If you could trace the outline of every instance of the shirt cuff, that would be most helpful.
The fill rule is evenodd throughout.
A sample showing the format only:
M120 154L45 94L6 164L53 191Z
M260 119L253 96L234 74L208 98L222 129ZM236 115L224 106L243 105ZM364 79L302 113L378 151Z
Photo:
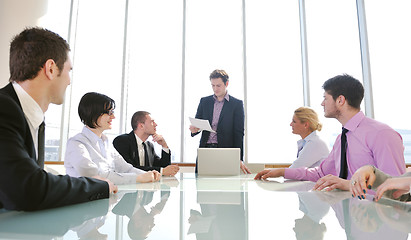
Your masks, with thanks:
M162 150L168 154L169 154L170 151L169 148L162 148Z
M163 175L162 172L163 174L163 168L161 166L160 170L160 174Z

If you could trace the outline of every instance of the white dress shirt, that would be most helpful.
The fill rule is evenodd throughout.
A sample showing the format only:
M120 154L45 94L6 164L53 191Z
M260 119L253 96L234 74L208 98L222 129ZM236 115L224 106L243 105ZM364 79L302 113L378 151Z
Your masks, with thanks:
M145 171L135 168L131 164L127 163L117 151L115 151L109 142L107 137L103 134L101 138L96 135L96 134L86 127L84 127L81 133L78 134L68 140L64 164L67 174L74 177L78 177L82 176L91 177L97 175L110 180L115 184L125 184L136 183L136 179L137 175L145 173Z
M134 135L136 139L138 152L139 156L139 160L140 166L145 166L145 153L144 149L143 142L135 133ZM162 147L162 150L168 154L169 152L169 148L166 148ZM163 170L162 166L160 169L160 173L162 174Z
M143 142L136 134L134 134L136 138L137 146L139 157L140 166L145 166L145 153L144 149Z
M44 114L41 108L35 100L16 82L13 82L12 84L22 107L22 109L25 115L25 117L28 123L31 133L36 152L36 156L38 156L38 132L40 124L44 121Z
M298 153L298 157L292 164L289 168L294 168L307 167L309 168L318 166L324 159L328 157L329 153L329 150L325 142L317 136L317 131L313 131L313 132L306 137L307 138L302 139L297 142L299 149L302 148Z

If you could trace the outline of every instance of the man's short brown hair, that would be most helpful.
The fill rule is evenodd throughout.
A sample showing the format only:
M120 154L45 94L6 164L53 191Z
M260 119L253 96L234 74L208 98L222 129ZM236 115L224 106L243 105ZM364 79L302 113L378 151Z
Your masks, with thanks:
M137 129L138 123L144 123L146 120L146 116L149 115L150 115L150 113L146 111L138 111L134 113L131 120L131 123L133 131Z
M210 77L210 81L212 79L216 79L221 78L225 85L226 83L229 79L229 77L227 73L223 70L215 69L217 70L215 70L211 73L209 79Z
M40 70L43 68L47 60L52 59L56 64L60 72L64 69L64 64L67 60L70 49L69 45L62 37L55 33L46 29L34 27L36 28L28 28L16 36L14 38L11 43L10 48L9 69L10 67L10 81L22 81L35 78Z

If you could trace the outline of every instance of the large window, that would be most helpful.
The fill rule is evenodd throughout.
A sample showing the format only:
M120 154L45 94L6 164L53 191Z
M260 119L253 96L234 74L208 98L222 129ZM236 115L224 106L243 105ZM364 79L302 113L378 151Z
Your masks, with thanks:
M320 120L323 124L323 129L320 134L329 145L330 152L338 134L341 133L341 124L335 119L325 119L323 108L320 104L323 100L323 96L324 92L322 88L323 83L330 78L340 74L346 73L362 81L361 57L356 5L356 0L305 0L306 8L307 40L308 55L311 105L320 117Z
M78 114L78 105L81 98L86 92L98 92L106 95L114 99L117 104L116 111L121 101L121 96L123 57L124 23L125 1L111 0L95 0L91 1L79 1L77 15L75 15L77 23L75 30L72 34L73 40L70 42L73 49L73 65L69 113L69 137L73 136L81 131L83 125L80 120ZM119 134L119 121L117 119L113 121L113 128L105 133L109 135L115 135Z
M246 2L247 62L247 79L246 83L247 91L246 107L247 117L247 146L246 150L248 162L259 163L289 163L296 159L297 144L296 146L297 136L293 135L290 125L295 109L304 105L303 99L300 32L298 2L285 0L281 1L260 0Z
M60 160L62 141L62 131L65 129L64 124L68 123L64 121L65 117L63 113L64 108L62 105L58 105L50 104L45 116L46 132L45 157L46 161L58 161ZM57 33L65 39L68 40L69 36L70 14L71 16L70 8L71 2L72 1L68 0L60 1L49 1L48 4L46 14L38 20L38 24L41 26Z
M147 1L136 0L129 1L127 30L127 47L126 76L125 80L126 86L126 110L125 119L127 132L132 130L130 120L134 112L143 110L150 112L152 117L158 125L157 132L162 135L171 149L172 157L172 162L181 162L181 110L182 88L182 18L183 6L182 1L159 0L153 1Z
M187 162L195 162L200 138L200 134L194 137L190 135L188 117L194 117L201 97L207 96L213 94L209 77L210 73L216 69L222 69L226 71L230 78L228 90L230 94L239 99L244 99L243 91L244 87L243 74L243 60L242 51L243 47L242 22L242 1L228 1L214 0L204 1L188 0L186 8L186 32L185 83L185 92L184 96L185 112L183 121L185 121L184 134L184 146L185 151L183 160Z
M194 117L201 97L213 94L208 76L214 69L225 69L230 76L229 93L244 101L246 118L245 159L252 163L290 163L295 159L298 136L293 135L289 125L294 111L298 106L309 105L315 109L324 125L320 135L332 146L342 126L336 119L324 119L321 105L323 98L322 83L335 75L347 73L363 81L361 50L360 41L365 35L359 34L358 14L363 17L363 11L357 11L357 4L364 0L302 0L298 1L242 0L237 1L225 0L198 1L194 0L154 0L150 1L134 0L66 0L62 6L50 0L48 14L42 18L41 24L59 33L71 43L73 64L72 83L67 92L65 106L51 106L47 114L47 161L63 160L66 139L81 131L82 125L78 117L77 109L80 98L87 92L94 91L108 95L116 101L116 118L113 124L113 129L107 132L110 138L131 131L130 120L134 111L143 110L151 112L158 125L158 133L163 135L171 149L173 162L195 163L199 137L190 137L188 117ZM411 8L409 0L393 0L388 5L386 0L365 0L365 7L371 68L372 94L375 118L390 125L402 134L406 148L406 162L411 163L411 128L407 125L408 117L405 98L411 82L406 72L409 64L411 33L407 25L411 20L407 11ZM275 158L269 157L269 152L275 152ZM383 10L385 18L380 17Z
M402 135L405 147L405 154L406 162L411 163L411 144L410 109L408 106L409 100L408 96L411 89L411 78L409 73L409 69L411 65L411 32L409 24L411 21L411 16L409 13L411 9L411 2L408 0L394 0L392 1L380 0L365 1L369 41L373 92L374 94L374 107L375 119L388 124ZM380 17L383 11L385 17Z

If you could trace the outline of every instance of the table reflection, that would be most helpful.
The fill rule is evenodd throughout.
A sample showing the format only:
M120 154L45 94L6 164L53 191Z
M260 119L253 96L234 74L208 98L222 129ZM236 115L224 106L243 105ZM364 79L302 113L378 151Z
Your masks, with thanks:
M220 240L221 239L247 239L247 225L245 201L247 197L247 193L243 192L197 192L197 202L200 206L201 212L194 209L190 209L190 215L188 221L190 225L188 232L188 234L195 234L197 240L210 239Z
M34 212L27 212L7 211L0 214L0 235L2 238L21 239L51 239L55 237L59 237L65 235L70 229L75 228L81 229L81 226L89 221L93 222L96 219L104 219L108 212L110 200L108 199L103 199L92 202L53 209ZM96 226L91 226L89 229L96 229Z
M324 239L324 234L327 230L326 226L324 222L320 222L325 215L329 212L330 205L321 201L317 195L309 192L298 192L299 204L299 209L304 213L303 217L295 220L295 224L294 231L297 239Z
M357 198L346 198L332 205L331 206L335 212L341 226L345 231L348 239L402 239L408 239L408 233L411 232L411 225L408 225L408 228L398 229L393 227L378 214L377 208L385 208L389 207L391 215L395 207L373 202L372 197L368 195L366 200L360 200ZM399 223L401 225L409 223L411 215L401 211L404 216L408 215L405 222ZM404 204L398 202L396 204Z
M154 191L137 191L133 193L128 193L124 195L117 205L113 208L112 212L117 215L126 216L129 218L127 230L128 234L131 239L145 239L149 234L152 230L155 225L155 216L161 213L165 206L170 195L170 191L161 191L161 197L159 201L152 207L147 209L147 207L153 200Z
M275 239L383 239L407 239L411 231L411 204L403 203L383 198L377 203L372 200L373 196L367 194L367 199L352 198L350 193L345 191L320 192L311 190L313 183L275 179L271 181L254 181L251 177L223 178L196 178L191 175L187 178L182 175L172 178L164 178L161 182L149 184L122 185L119 192L108 199L59 208L33 212L21 212L0 210L0 239L117 239L121 240L134 239L178 239L182 240L203 239L258 239L262 238Z

